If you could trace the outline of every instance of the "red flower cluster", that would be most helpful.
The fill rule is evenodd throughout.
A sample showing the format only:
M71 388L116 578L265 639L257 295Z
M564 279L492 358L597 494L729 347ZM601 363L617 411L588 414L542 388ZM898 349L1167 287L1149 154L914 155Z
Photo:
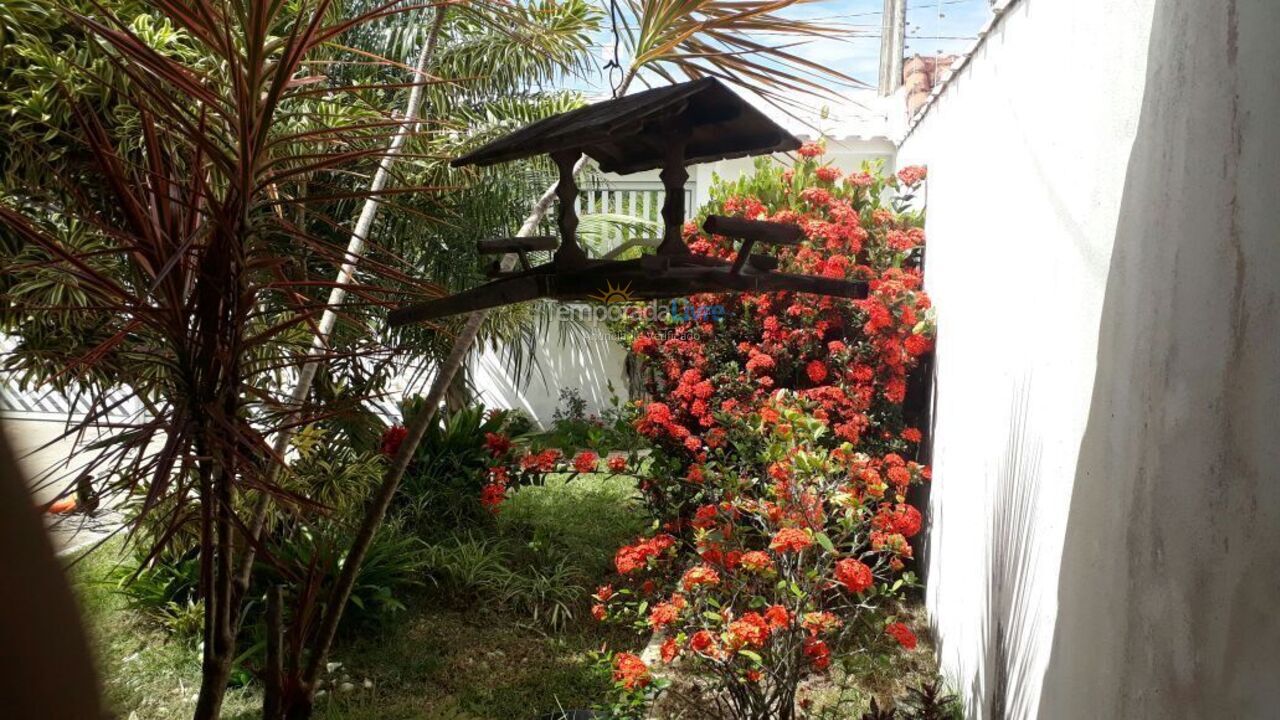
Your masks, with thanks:
M844 558L835 563L835 574L836 580L852 593L862 593L871 587L875 581L873 573L870 567L858 560L849 558Z
M638 690L648 685L651 681L650 670L640 657L629 653L618 653L613 659L613 680L630 691Z
M885 633L894 638L900 645L908 650L916 649L918 640L915 634L904 624L900 622L889 623L885 628Z
M389 427L384 431L380 440L380 451L384 456L393 457L397 454L404 440L408 434L407 428L401 425L395 425Z
M589 450L585 450L578 453L574 458L572 463L575 472L582 473L591 473L596 471L599 461L599 456L594 452Z
M811 535L808 531L796 528L783 528L776 533L770 543L770 549L779 553L800 552L811 546L813 542Z
M649 399L635 405L634 426L652 447L642 466L640 488L666 533L618 549L614 564L629 590L598 599L601 616L664 633L660 655L668 663L683 654L696 673L723 679L722 689L765 677L779 683L777 668L827 669L843 628L893 590L892 580L911 558L909 538L919 533L924 520L905 500L909 486L929 480L929 469L909 459L923 438L918 429L907 427L903 409L912 371L932 347L933 319L917 263L925 239L918 215L897 213L888 194L923 182L924 170L909 168L886 180L873 168L846 175L819 162L823 146L807 142L790 171L762 165L755 175L725 188L708 212L799 224L806 239L799 247L774 249L780 270L868 283L868 296L861 301L794 293L707 293L690 299L695 305L723 307L718 320L634 318L624 323L631 351L640 359ZM738 252L730 239L701 233L692 221L683 230L693 252L726 260Z
M650 560L658 557L675 545L675 539L672 535L660 534L651 538L642 540L633 545L625 546L618 550L615 555L615 567L618 573L625 575L633 573L646 567Z
M926 168L921 166L908 166L899 171L898 178L902 183L910 187L918 184L926 178L927 174Z

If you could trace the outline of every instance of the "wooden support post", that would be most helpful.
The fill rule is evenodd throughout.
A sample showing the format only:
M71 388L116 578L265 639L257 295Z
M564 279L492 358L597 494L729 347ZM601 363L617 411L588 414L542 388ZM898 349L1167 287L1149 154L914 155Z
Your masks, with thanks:
M559 179L556 189L556 194L558 201L558 225L561 236L560 246L555 255L553 261L557 267L568 268L586 266L587 256L577 241L576 232L578 225L578 219L575 208L578 192L574 171L574 167L581 156L581 152L576 150L553 153L552 158L556 164L559 172Z
M684 242L682 236L685 208L685 184L688 178L688 173L685 165L686 133L674 133L667 148L663 168L659 175L664 187L665 197L661 213L664 223L663 239L657 250L657 255L689 255L690 251Z

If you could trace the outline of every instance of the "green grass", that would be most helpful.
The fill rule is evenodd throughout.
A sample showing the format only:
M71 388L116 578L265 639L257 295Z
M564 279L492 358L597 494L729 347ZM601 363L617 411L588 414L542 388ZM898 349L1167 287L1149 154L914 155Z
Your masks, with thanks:
M102 678L103 691L109 706L124 720L162 720L191 717L200 678L198 645L183 639L172 639L156 622L128 609L114 582L107 579L120 556L120 542L112 541L77 562L71 571ZM260 699L253 691L237 689L228 693L225 706L228 714L260 708Z
M511 550L506 572L535 579L534 571L549 563L567 564L582 584L574 603L575 619L553 634L544 622L534 622L527 612L500 611L482 596L461 604L430 583L418 597L404 598L409 607L383 627L344 639L332 658L339 666L327 679L324 695L317 702L316 717L328 720L515 720L534 717L560 707L588 707L601 699L609 685L608 675L597 668L590 654L604 647L631 648L639 641L634 636L599 626L581 612L591 588L608 572L614 548L644 531L648 522L636 510L634 485L628 477L579 476L571 480L552 476L545 486L522 488L505 505L496 525L483 535ZM72 574L95 647L108 704L122 720L165 720L191 717L199 679L198 643L166 632L157 620L129 607L109 577L122 552L120 542L109 543L75 565ZM261 692L251 686L229 691L223 716L243 720L260 716Z
M647 530L650 521L640 509L633 477L590 474L574 476L549 475L544 485L523 488L504 503L497 519L498 534L507 540L524 543L531 553L563 556L584 572L595 577L602 577L612 570L612 561L616 549Z
M577 623L553 635L517 618L483 610L466 612L444 608L420 600L387 627L350 640L335 652L333 660L342 664L327 677L326 691L317 704L317 717L329 720L470 720L531 718L557 707L588 707L602 697L610 681L595 665L590 653L604 646L629 647L635 639L589 623ZM155 623L127 608L112 584L101 580L114 564L119 547L111 543L76 565L73 574L96 650L109 706L123 719L160 720L190 717L199 680L199 656L196 644L165 634ZM232 690L228 695L223 717L246 720L260 716L261 694L253 687ZM355 687L345 692L337 689L345 680Z
M511 621L509 617L435 609L421 609L399 627L355 643L337 655L343 665L330 676L339 685L345 676L357 688L346 692L330 690L317 706L317 717L331 720L531 719L556 708L588 707L602 698L610 681L598 668L589 653L610 642L619 646L632 641L630 636L608 637L597 627L574 627L553 636ZM373 689L363 689L365 679L372 681Z

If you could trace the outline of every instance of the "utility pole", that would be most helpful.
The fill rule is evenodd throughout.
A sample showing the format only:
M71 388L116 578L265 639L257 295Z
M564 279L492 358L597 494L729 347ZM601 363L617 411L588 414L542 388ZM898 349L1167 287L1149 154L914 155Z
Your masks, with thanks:
M902 83L905 50L906 0L884 0L882 19L880 68L879 77L879 95L886 96L893 94Z

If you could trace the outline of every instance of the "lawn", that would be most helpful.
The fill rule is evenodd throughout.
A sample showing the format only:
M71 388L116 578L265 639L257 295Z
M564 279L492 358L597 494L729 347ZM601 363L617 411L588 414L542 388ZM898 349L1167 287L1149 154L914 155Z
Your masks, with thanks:
M611 681L590 654L605 647L631 647L637 639L631 634L594 623L583 610L594 584L606 571L614 547L647 524L631 503L632 488L626 478L580 477L571 482L551 477L545 486L524 488L513 496L494 526L434 544L433 566L419 592L403 599L408 607L378 627L348 633L334 655L316 716L334 719L532 718L558 708L589 707L603 696ZM73 565L72 573L96 648L108 703L121 718L151 720L190 717L199 680L198 623L188 632L176 631L131 608L111 574L124 555L119 540L110 542ZM261 695L251 681L229 692L223 717L248 719L260 716ZM547 564L564 572L551 594L539 585L551 572ZM548 606L559 606L562 614L553 618ZM483 553L457 552L481 547Z

